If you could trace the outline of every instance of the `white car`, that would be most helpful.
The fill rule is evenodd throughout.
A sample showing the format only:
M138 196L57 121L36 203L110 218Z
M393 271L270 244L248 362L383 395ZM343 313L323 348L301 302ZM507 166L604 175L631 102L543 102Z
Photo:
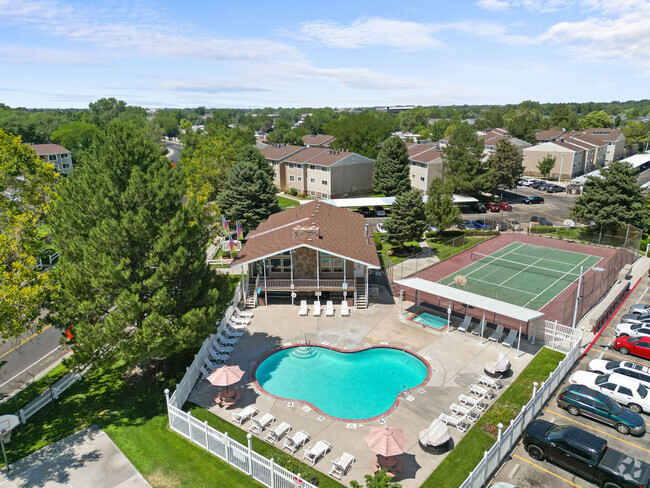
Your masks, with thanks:
M625 406L638 413L644 412L650 414L650 397L648 389L637 380L631 378L617 373L605 374L601 374L584 371L577 371L570 376L569 382L573 384L577 384L586 386L602 393L610 397L622 405Z
M523 179L522 180L522 186L524 186L529 187L535 180L531 178L525 178Z
M650 324L640 324L624 323L620 323L615 327L614 332L615 337L623 337L628 336L632 337L645 336L650 336Z
M387 232L384 227L382 223L378 223L376 227L377 232L382 233L387 233Z
M600 374L613 373L621 374L637 380L647 388L650 388L650 367L645 366L629 361L610 361L602 359L594 359L588 363L589 370Z

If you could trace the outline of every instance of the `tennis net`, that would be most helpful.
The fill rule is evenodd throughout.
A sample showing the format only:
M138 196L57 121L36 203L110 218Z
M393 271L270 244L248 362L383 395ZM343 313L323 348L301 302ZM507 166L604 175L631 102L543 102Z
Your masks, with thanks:
M547 276L559 280L574 281L578 279L580 275L579 272L574 272L575 267L571 268L571 270L565 272L554 269L513 261L503 258L472 251L470 259L473 261L482 261L488 264L493 264L498 266L511 268L516 270L530 272Z

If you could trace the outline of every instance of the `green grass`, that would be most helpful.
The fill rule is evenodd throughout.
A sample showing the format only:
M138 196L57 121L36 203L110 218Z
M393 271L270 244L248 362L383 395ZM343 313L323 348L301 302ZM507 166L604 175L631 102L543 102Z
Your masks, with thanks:
M397 264L407 259L413 255L421 252L421 248L418 242L415 241L411 242L407 242L400 248L399 248L388 243L382 238L385 238L385 234L377 233L373 233L374 243L381 242L381 250L376 250L380 255L380 260L384 263L389 259L392 264ZM393 254L389 255L386 251L393 250Z
M440 260L445 260L477 245L487 240L488 236L484 237L477 237L467 236L464 239L462 238L445 239L440 237L427 239L428 246L436 253Z
M316 475L319 481L319 488L341 488L343 485L322 473L317 471L311 466L301 462L292 457L287 453L253 436L252 441L253 450L262 455L268 458L273 458L281 465L283 460L291 459L291 471L299 473L308 479L308 474ZM189 410L194 417L201 421L207 421L210 426L222 432L227 432L230 437L244 445L248 445L246 436L248 432L213 414L200 406L192 405ZM325 461L321 460L320 465L329 468Z
M300 205L300 202L292 199L280 196L278 196L278 203L282 210L283 209L284 209Z
M533 382L537 381L541 384L556 367L565 355L549 349L543 348L520 374L510 387L506 390L472 427L429 477L422 486L426 488L458 488L482 458L484 451L489 450L497 439L483 430L483 423L501 422L506 426L530 399L532 395Z
M7 414L14 414L28 403L36 398L43 392L48 389L48 377L46 376L33 382L26 388L0 405L0 415ZM69 368L60 363L48 373L49 377L49 381L53 384L68 372Z

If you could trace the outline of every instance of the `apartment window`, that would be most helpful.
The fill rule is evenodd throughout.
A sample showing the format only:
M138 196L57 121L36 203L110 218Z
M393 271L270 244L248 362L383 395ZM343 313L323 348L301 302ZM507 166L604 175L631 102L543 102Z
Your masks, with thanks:
M415 179L416 176L417 175L413 174L411 175L412 179Z
M423 176L421 176L420 179L423 183L425 181L425 177Z
M326 198L324 199L328 198L328 194L326 193L322 193L322 198Z
M301 182L302 181L302 177L300 176L298 176L297 179L298 182Z
M55 155L50 155L48 157L50 162L51 161L55 161L57 160L57 156Z
M326 185L328 184L327 180L322 180L321 183L322 185Z
M63 158L68 158L69 156L69 154L67 153L63 154L60 156Z
M66 168L70 168L70 165L68 164L63 164L63 168L65 169Z
M293 182L295 181L295 177L294 175L290 175L289 177L289 181Z
M343 259L334 257L321 257L321 266L320 271L326 273L343 273Z
M274 178L277 179L278 177L278 173L276 172L274 172Z
M287 167L290 169L295 169L296 165L293 163L287 163Z
M316 194L316 192L314 191L310 191L310 195L313 196L317 195Z
M324 172L328 172L329 170L329 168L327 167L321 167L321 170Z
M316 181L315 178L310 178L310 182L313 183L317 182Z
M270 271L280 273L291 273L291 257L283 257L289 255L282 255L279 257L272 258L269 260L270 266Z
M309 165L309 169L311 170L315 170L315 166L313 165Z

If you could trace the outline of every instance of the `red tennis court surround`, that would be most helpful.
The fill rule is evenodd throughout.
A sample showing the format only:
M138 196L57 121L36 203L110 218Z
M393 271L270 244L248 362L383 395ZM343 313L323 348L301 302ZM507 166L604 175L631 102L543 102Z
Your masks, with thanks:
M546 237L521 234L503 234L439 263L419 271L417 277L436 282L461 270L472 263L471 254L473 252L489 255L515 242L530 244L566 251L571 251L601 257L596 266L604 268L605 272L587 271L584 276L581 291L582 298L578 304L578 318L582 317L613 284L616 280L619 272L624 265L632 263L636 257L633 253L624 249L593 245L567 241ZM576 298L577 282L574 282L539 311L545 313L545 319L571 325ZM419 303L446 310L449 304L446 299L421 292ZM518 328L519 322L496 313L490 313L485 316L489 322L502 324L507 327ZM483 315L483 310L466 309L464 304L452 303L452 311L461 314L467 313L479 320ZM404 287L404 298L409 301L416 301L415 290ZM394 291L399 293L399 285L394 285ZM523 332L527 333L525 323Z

